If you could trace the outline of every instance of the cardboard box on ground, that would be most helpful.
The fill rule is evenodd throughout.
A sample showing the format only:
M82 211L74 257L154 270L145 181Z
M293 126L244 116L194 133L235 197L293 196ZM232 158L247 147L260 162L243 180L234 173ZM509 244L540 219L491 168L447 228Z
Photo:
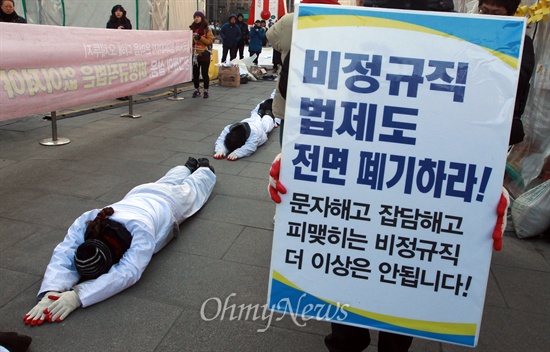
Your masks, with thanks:
M219 66L219 74L218 78L221 86L236 87L240 87L240 74L238 66Z

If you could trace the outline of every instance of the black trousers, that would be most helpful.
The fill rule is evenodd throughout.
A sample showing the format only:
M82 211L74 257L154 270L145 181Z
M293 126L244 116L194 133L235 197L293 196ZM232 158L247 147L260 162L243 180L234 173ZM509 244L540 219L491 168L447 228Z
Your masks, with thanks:
M249 56L253 56L255 54L257 55L256 59L253 61L256 65L258 64L258 60L261 53L261 50L260 52L254 51L250 51L249 49Z
M230 56L230 61L231 61L236 58L237 54L237 46L233 47L230 48L224 45L222 49L222 54L221 63L225 63L227 57L228 51Z
M193 82L195 89L199 89L200 77L201 73L202 74L203 82L204 89L207 90L209 89L209 69L210 61L200 62L200 60L197 64L193 65L192 73L193 75Z
M239 55L239 59L241 59L241 61L244 57L244 51L245 43L244 41L240 41L237 46Z
M335 323L331 323L332 333L325 337L325 344L330 352L358 352L362 351L368 347L371 342L369 329ZM413 338L409 336L402 335L380 331L378 341L378 352L407 352L411 345Z

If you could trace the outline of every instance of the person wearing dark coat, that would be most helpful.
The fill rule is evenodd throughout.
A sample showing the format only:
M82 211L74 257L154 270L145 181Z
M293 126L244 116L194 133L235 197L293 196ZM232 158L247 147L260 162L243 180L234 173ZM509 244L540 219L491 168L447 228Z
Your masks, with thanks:
M111 13L112 14L109 20L106 25L106 28L111 29L127 29L129 30L133 28L130 21L126 16L126 11L122 5L117 4L112 8Z
M249 30L248 25L244 22L244 18L242 13L238 13L240 14L237 14L237 22L236 22L239 27L241 31L241 38L238 43L237 47L238 49L239 59L244 59L244 46L249 43Z
M126 16L126 11L122 5L118 4L112 7L110 18L106 25L106 29L122 29L131 30L132 26L130 20ZM124 101L130 100L128 95L123 97L118 97L117 100Z
M262 43L265 37L265 30L261 27L260 20L257 20L254 25L249 34L250 38L249 51L249 55L252 56L256 54L257 56L253 62L257 65L259 57L262 51Z
M230 61L236 58L237 54L238 44L242 36L241 30L237 23L237 17L234 13L229 16L229 21L224 24L221 28L220 33L222 40L222 46L223 50L222 55L221 62L225 63L227 56L229 51L230 57Z
M26 19L20 16L16 13L15 8L14 0L0 0L0 22L23 23L27 23Z

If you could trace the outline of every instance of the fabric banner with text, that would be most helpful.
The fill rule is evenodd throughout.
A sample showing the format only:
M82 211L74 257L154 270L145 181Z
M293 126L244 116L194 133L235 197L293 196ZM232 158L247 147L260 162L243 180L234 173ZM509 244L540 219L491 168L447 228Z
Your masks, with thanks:
M45 112L54 111L154 90L190 81L192 64L191 48L192 44L191 31L140 31L51 26L43 25L0 23L0 41L1 45L0 66L0 121Z

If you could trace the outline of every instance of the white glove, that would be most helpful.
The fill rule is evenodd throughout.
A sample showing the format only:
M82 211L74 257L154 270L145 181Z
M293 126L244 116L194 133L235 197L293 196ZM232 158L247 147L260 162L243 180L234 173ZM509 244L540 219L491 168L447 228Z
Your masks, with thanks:
M220 152L216 152L213 157L215 158L213 159L221 159L225 158L226 154L225 152L221 151Z
M55 301L47 297L50 295L56 295L60 292L52 291L46 293L36 306L31 309L24 317L24 321L26 325L36 326L37 325L42 325L46 319L46 313L44 312L48 307L48 306Z
M54 294L47 296L51 299L55 301L49 305L47 309L48 313L48 321L53 322L59 322L63 320L73 311L82 305L79 298L75 291L71 290L58 294Z
M233 161L238 159L238 157L236 153L235 152L231 152L233 153L230 153L227 157L228 160Z

